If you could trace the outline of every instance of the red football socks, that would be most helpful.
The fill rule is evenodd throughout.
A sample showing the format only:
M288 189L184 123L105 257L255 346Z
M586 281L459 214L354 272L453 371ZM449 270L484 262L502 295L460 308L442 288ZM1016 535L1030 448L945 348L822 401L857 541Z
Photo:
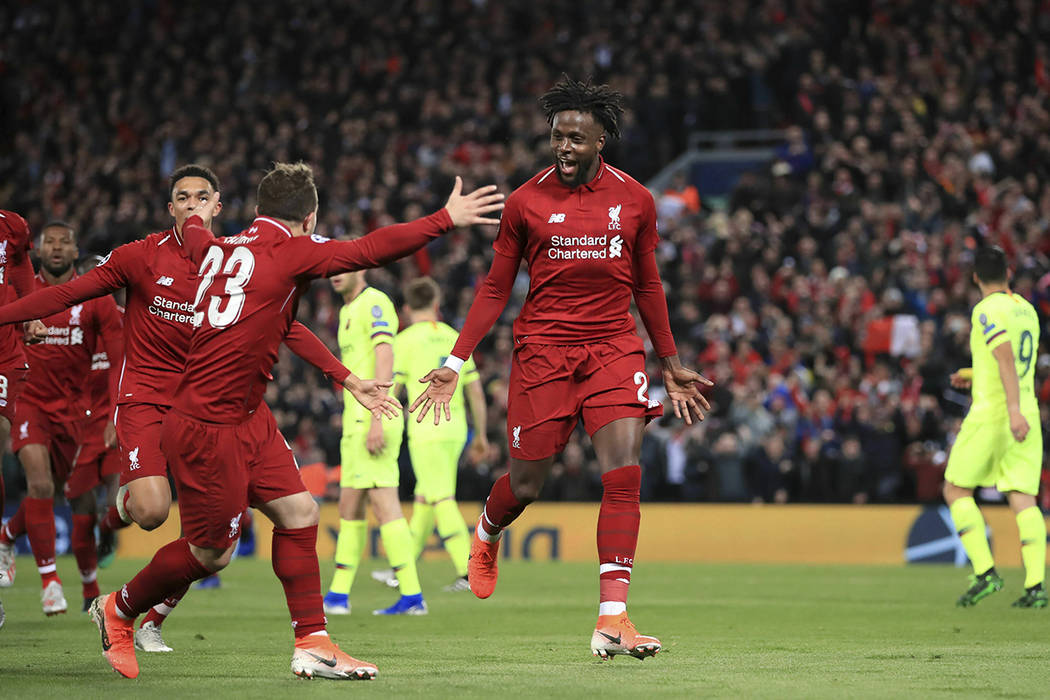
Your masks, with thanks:
M168 615L171 613L188 591L190 585L187 585L175 593L165 598L162 602L155 605L149 609L140 626L152 622L156 628L160 628Z
M191 552L187 538L181 538L166 545L157 551L150 563L119 591L116 598L116 608L125 619L132 620L153 606L186 587L194 581L205 577L212 573L201 564Z
M519 502L511 490L509 475L505 474L494 483L487 500L481 520L481 526L485 532L494 537L504 528L508 527L524 510L526 505Z
M25 534L26 530L25 501L23 500L16 512L0 529L0 543L7 545L12 545L19 536Z
M72 514L73 525L71 546L81 578L83 590L83 597L87 599L97 597L100 593L97 581L97 570L98 560L94 532L95 514Z
M116 506L111 506L99 524L100 531L107 532L113 532L127 527L130 523L125 523L120 516Z
M42 586L46 587L51 581L60 581L56 568L55 557L55 548L56 532L53 509L53 498L32 498L26 497L23 502L26 530L31 548L33 552L42 581Z
M318 526L293 529L274 528L272 540L272 567L284 589L294 634L297 639L321 631L326 627L321 594L321 582L316 547Z
M597 527L597 545L600 567L600 590L601 614L618 614L625 609L637 542L640 520L639 498L641 470L637 464L615 469L603 475L602 480L604 489Z

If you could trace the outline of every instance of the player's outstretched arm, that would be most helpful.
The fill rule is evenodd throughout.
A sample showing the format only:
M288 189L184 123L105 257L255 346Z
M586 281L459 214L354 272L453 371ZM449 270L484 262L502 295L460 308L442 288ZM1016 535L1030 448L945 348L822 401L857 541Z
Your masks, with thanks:
M389 418L397 418L400 414L402 407L399 401L388 393L393 385L393 381L364 380L357 377L351 373L343 383L344 388L351 393L358 402L372 413L373 417L380 419L384 417Z
M409 410L415 412L417 408L422 407L416 419L420 424L432 406L434 410L434 425L439 425L442 415L446 421L451 421L450 403L458 383L459 373L447 366L434 369L418 381L422 383L429 383L429 385L419 397L414 401Z
M295 354L307 362L320 370L338 384L344 384L351 373L331 352L323 342L304 325L297 321L293 321L284 340L285 345Z
M327 256L323 261L310 259L298 273L307 277L330 276L341 273L380 267L410 255L452 228L478 224L485 225L499 224L499 220L484 216L503 209L503 195L496 192L496 185L481 187L466 195L462 195L462 180L459 176L444 208L435 213L408 223L391 225L374 230L364 237L351 241L329 241L317 255Z
M0 325L33 320L45 317L90 299L106 295L124 285L112 286L106 283L101 276L93 270L86 274L59 285L52 286L35 291L11 303L0 307Z
M687 425L691 425L694 419L698 422L703 421L705 417L704 411L710 411L710 406L707 400L700 392L699 385L713 386L713 382L694 371L683 367L677 355L660 359L662 370L664 386L673 408L676 417L684 419Z

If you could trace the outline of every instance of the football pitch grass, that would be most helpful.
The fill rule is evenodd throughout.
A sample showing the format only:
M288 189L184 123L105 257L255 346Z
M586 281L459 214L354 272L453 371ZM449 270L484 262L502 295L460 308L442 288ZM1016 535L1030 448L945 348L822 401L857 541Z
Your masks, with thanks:
M468 593L441 593L452 576L447 561L426 561L421 568L430 614L425 617L387 618L372 616L371 610L394 602L395 592L370 580L371 561L362 568L352 595L354 614L330 619L329 630L345 651L379 665L379 677L373 682L300 681L289 673L292 638L282 592L266 560L236 559L224 573L222 589L190 592L164 628L165 639L177 650L172 654L138 654L143 673L134 681L119 678L102 658L97 628L80 612L79 585L71 557L59 558L71 613L48 619L40 612L38 580L30 557L20 557L16 587L0 590L8 621L0 633L0 698L336 697L524 698L773 697L1047 697L1050 693L1050 610L1022 610L1009 607L1021 590L1021 570L1003 569L1007 587L970 609L955 608L954 601L966 586L966 570L939 566L900 567L668 564L640 562L632 584L630 612L641 632L657 635L665 646L657 657L643 661L621 656L603 663L591 656L588 643L596 617L596 566L572 563L501 563L501 580L493 597L481 602ZM143 561L119 561L99 575L104 592L123 582ZM332 564L322 563L323 581L328 582Z

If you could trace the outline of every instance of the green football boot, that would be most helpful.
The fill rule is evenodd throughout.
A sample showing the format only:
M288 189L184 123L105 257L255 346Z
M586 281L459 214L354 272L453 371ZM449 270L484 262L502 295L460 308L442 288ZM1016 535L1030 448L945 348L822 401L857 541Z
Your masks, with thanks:
M1042 583L1036 585L1026 589L1024 595L1012 603L1012 607L1025 608L1043 608L1048 606L1048 595Z
M993 568L980 575L973 574L969 577L970 583L970 587L957 601L957 606L966 607L975 605L984 598L992 594L1001 590L1003 585L1003 580Z

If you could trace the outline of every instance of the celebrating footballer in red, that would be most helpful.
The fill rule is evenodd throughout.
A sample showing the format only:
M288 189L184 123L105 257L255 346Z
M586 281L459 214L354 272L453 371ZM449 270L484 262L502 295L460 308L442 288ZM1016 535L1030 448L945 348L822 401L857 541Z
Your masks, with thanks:
M676 415L690 423L709 407L696 386L712 382L681 366L670 331L666 302L655 258L658 236L653 196L629 175L609 165L599 156L608 135L617 137L622 97L607 87L565 79L542 97L541 103L551 128L550 142L555 162L509 196L494 247L494 261L445 366L422 378L431 384L411 407L421 421L432 406L436 423L447 412L459 369L505 308L521 259L529 266L530 286L526 301L514 324L514 353L509 386L507 432L511 458L509 473L495 482L474 536L468 574L472 592L486 599L495 589L500 534L539 494L556 454L564 448L581 417L602 468L604 489L597 534L600 574L599 619L590 644L594 655L630 654L643 659L661 649L657 638L638 634L625 611L639 525L640 447L645 423L663 413L659 402L649 399L644 348L630 313L632 295L663 367L663 383Z
M239 235L216 239L203 226L201 217L191 216L182 227L187 254L199 266L197 290L192 307L196 327L190 341L184 373L163 426L162 446L171 466L179 495L183 537L161 548L147 566L117 593L98 599L91 612L102 633L104 655L115 670L129 678L139 675L132 639L132 621L151 606L194 581L223 568L229 561L247 505L258 505L275 523L272 548L274 570L283 585L294 631L293 672L304 677L372 678L377 668L346 655L327 637L321 599L319 569L316 556L317 506L300 480L292 455L261 399L280 343L288 331L302 292L313 278L381 265L413 252L454 226L493 222L481 216L502 207L492 186L461 196L459 180L444 210L410 223L383 228L359 240L343 242L312 235L317 219L317 194L309 166L278 164L260 183L256 221ZM391 383L359 381L349 390L376 415L396 415L396 402L385 394ZM199 213L208 217L217 203L217 197Z

